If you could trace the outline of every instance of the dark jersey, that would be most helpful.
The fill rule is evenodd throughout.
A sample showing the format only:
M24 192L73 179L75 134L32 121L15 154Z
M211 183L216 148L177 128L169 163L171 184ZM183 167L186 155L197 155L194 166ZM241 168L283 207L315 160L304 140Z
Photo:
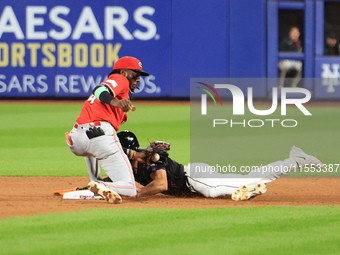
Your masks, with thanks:
M282 42L279 47L279 51L286 52L302 52L302 50L301 41L294 42L288 37L286 37Z
M162 168L166 171L167 175L168 185L168 190L161 193L176 196L192 196L196 195L187 187L187 178L184 171L184 166L169 158L168 159L168 164ZM138 169L137 173L134 173L136 181L145 186L153 180L150 176L151 173L158 170L146 166L145 164L139 163L138 165Z

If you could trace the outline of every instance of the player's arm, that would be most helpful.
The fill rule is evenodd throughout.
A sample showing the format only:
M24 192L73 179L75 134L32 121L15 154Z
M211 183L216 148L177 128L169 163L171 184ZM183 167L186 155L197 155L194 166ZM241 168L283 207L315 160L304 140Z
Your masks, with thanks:
M163 168L163 167L158 169L151 172L149 176L153 179L152 180L149 184L145 186L138 192L138 196L148 196L163 192L164 191L168 190L168 185L167 174L165 168ZM136 172L138 169L138 163L145 163L146 157L145 151L143 150L135 151L137 150L131 150L125 149L128 156L131 162L132 167Z
M153 180L147 185L142 188L138 194L140 196L145 196L154 195L158 193L160 193L167 190L168 189L168 185L167 176L166 170L162 169L158 169L150 174L150 176Z
M116 108L121 108L124 112L128 112L131 108L132 111L134 107L133 105L129 99L123 99L119 100L115 99L113 95L110 92L109 88L105 86L101 85L103 86L97 86L93 91L93 93L98 100L102 102L110 105Z

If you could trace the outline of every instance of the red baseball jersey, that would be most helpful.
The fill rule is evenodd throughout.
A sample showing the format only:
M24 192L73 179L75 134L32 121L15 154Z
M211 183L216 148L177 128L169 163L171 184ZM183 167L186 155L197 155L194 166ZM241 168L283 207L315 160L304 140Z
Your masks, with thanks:
M96 121L103 121L110 122L117 132L121 123L127 121L127 115L122 109L114 107L100 101L92 94L85 102L83 107L76 121L79 124L83 124L90 123ZM124 76L120 74L112 74L105 80L100 84L109 88L116 100L129 99L129 80Z

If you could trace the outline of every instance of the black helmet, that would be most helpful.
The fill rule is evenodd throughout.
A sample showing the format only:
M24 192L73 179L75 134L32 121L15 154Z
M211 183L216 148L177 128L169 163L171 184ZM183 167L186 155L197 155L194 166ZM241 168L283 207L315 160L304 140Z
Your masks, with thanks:
M117 135L122 146L123 147L127 149L137 150L139 147L139 143L137 138L134 133L131 132L127 130L123 131L122 131L118 133L117 134Z

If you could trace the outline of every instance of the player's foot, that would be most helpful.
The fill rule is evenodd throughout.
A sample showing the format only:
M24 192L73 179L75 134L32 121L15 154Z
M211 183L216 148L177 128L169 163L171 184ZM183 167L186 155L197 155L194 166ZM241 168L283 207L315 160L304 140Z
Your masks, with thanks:
M99 182L92 181L88 184L88 188L96 195L99 195L106 199L109 203L117 204L122 203L122 199L119 194L114 191L113 190L108 188L103 184Z
M266 193L267 192L267 188L265 184L263 183L259 184L250 186L243 186L233 193L231 197L233 201L246 200L247 200L254 196Z
M301 149L295 146L294 145L291 149L289 156L291 158L295 159L298 165L301 169L310 166L319 169L323 168L323 164L320 160L313 156L307 154Z

